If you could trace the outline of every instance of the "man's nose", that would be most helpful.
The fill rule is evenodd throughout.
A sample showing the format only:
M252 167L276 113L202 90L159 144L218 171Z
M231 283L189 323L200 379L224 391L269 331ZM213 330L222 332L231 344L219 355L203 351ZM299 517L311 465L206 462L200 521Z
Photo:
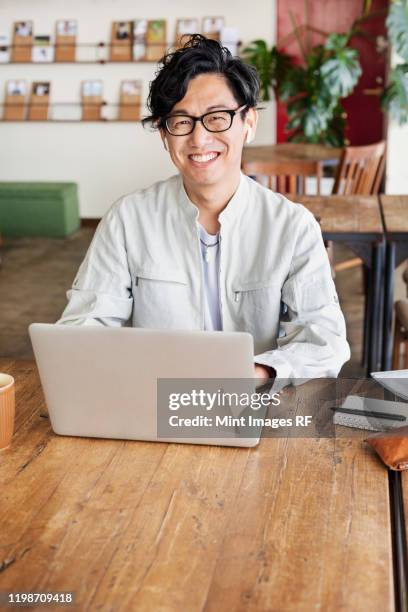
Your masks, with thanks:
M193 146L200 147L211 142L213 137L211 132L205 129L204 125L199 121L195 122L195 127L193 131L190 135L190 144Z

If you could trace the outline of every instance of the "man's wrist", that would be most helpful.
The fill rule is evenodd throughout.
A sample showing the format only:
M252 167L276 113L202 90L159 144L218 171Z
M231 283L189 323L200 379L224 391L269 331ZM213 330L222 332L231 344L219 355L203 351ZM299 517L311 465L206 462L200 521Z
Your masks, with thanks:
M275 379L277 374L276 371L273 367L263 364L255 363L255 366L261 367L262 368L267 372L269 380L270 379Z

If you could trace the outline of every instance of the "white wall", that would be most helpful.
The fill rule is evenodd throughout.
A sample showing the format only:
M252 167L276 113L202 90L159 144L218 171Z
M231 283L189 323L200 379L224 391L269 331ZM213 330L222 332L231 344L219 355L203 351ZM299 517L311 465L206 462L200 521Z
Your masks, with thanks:
M81 217L99 217L109 208L110 204L123 194L142 187L173 174L175 170L161 144L158 134L145 130L137 123L4 123L0 124L0 180L75 181L79 185ZM256 38L263 38L272 43L275 39L275 0L256 0L256 11L247 0L208 0L204 3L192 3L185 0L155 0L148 5L137 4L132 0L72 0L68 3L64 0L0 0L0 34L11 35L12 23L19 20L34 20L34 34L54 34L56 19L78 19L78 43L109 41L111 21L128 20L140 17L167 18L168 39L173 40L176 18L224 15L228 26L238 26L241 40L246 43ZM0 102L4 101L5 82L9 79L25 79L29 81L51 81L51 102L79 102L79 90L81 79L101 79L104 83L104 100L117 103L120 80L142 78L144 100L156 68L155 64L143 63L133 64L103 64L0 65ZM275 113L270 106L261 115L257 138L254 144L267 144L275 141Z
M390 121L388 132L387 178L386 192L389 194L408 194L408 125L400 126L394 121Z
M387 141L388 139L387 156L387 171L386 192L389 194L408 194L408 124L401 126L391 119L388 126ZM394 53L392 59L392 64L395 65L403 61Z

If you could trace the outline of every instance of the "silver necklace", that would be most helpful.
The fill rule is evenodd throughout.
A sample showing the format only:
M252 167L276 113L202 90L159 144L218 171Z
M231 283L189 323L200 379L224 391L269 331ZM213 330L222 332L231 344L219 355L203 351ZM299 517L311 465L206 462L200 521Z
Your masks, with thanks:
M208 244L201 239L201 237L200 236L200 241L205 247L204 258L207 264L210 260L210 257L209 248L213 247L218 245L220 241L220 238L218 238L217 242L216 242L212 244Z

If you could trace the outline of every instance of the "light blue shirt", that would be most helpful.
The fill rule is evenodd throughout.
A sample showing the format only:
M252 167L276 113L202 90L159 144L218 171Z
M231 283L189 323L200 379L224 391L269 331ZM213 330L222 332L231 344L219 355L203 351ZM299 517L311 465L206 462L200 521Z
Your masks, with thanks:
M204 318L205 330L209 331L222 330L222 326L219 295L219 276L220 254L220 249L219 232L215 235L208 234L201 224L199 224L200 236L200 242L202 257L203 274L204 282ZM207 248L205 244L210 245L214 245Z

